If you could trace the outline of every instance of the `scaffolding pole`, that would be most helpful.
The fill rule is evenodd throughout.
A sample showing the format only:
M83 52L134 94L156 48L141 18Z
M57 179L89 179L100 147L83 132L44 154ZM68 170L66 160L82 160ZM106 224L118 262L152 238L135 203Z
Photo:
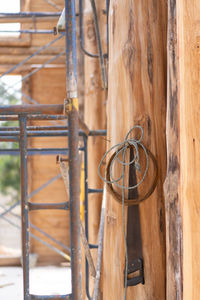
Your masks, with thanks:
M6 13L0 12L0 23L17 23L15 22L24 23L34 23L35 21L42 22L50 22L55 20L55 21L60 17L61 13L62 12L28 12L10 13Z
M66 100L64 110L68 115L69 137L68 136L69 152L69 171L70 193L70 225L71 253L72 282L72 300L82 300L81 273L81 266L80 243L80 183L79 160L78 148L79 132L78 134L79 126L78 108L77 89L77 74L76 41L76 23L75 4L75 0L65 0L65 17L66 39L66 86L67 102Z

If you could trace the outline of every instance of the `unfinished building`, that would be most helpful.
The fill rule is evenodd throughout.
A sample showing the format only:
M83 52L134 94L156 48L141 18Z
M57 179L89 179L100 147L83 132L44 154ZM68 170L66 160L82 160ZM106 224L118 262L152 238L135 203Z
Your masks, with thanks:
M199 264L199 193L198 189L199 167L198 147L199 43L200 4L196 1L158 0L143 1L85 0L21 0L19 12L0 12L0 21L5 26L0 32L0 78L2 82L7 75L20 75L21 90L17 90L17 82L3 87L0 111L1 128L0 133L0 155L20 156L20 178L21 198L5 207L1 204L1 218L10 223L8 216L15 214L14 209L21 206L22 255L24 299L66 299L119 300L123 299L154 300L198 300L200 287ZM56 295L35 295L30 290L30 254L37 254L37 265L65 264L71 268L71 293ZM19 23L16 36L10 36L15 30L8 28L12 23ZM19 100L15 106L6 95L14 94ZM17 144L18 148L12 148L13 143Z

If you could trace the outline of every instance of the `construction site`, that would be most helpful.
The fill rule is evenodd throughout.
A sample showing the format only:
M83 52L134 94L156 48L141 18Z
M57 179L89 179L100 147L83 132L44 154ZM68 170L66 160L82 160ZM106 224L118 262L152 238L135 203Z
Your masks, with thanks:
M200 165L199 101L200 93L200 2L196 0L140 0L9 0L0 2L0 300L41 300L45 299L86 300L200 300L200 193L199 189Z

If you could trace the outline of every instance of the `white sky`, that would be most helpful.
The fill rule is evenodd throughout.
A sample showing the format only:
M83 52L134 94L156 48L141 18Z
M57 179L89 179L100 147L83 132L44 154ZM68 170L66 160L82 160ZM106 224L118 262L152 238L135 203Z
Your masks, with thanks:
M20 11L20 0L0 0L0 12L9 13L15 13ZM0 30L19 30L20 28L20 24L18 23L13 23L11 24L0 24ZM19 36L19 34L17 33L0 33L0 36Z
M20 10L20 1L18 0L1 0L0 3L0 12L8 12L6 13L11 12L9 13L19 12Z
M0 0L0 12L7 13L15 13L20 11L20 0ZM19 82L21 78L21 76L14 75L10 75L8 76L4 76L0 81L1 81L9 86L11 86L17 82ZM0 24L0 30L19 30L20 28L20 24L18 23L14 23L12 24ZM10 34L0 33L1 36L18 36L18 34ZM16 84L14 88L17 90L20 90L21 88L21 82L17 84ZM9 92L12 94L14 92L13 89L8 89L8 93ZM18 97L20 98L20 93L14 93Z
M2 77L0 80L0 82L2 82L8 86L12 88L7 88L7 90L8 94L12 94L16 96L16 98L20 100L21 98L21 93L20 93L22 85L21 79L21 75L9 75ZM10 103L3 103L8 105ZM0 101L0 106L1 104L1 99ZM13 88L11 87L13 86ZM20 102L19 103L20 105Z

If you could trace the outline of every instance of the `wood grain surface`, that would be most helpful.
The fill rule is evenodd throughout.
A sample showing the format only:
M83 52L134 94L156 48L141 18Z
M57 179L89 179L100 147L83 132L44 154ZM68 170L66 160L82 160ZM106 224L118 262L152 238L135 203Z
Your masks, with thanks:
M109 26L109 82L107 116L108 120L108 148L122 141L131 127L138 124L144 128L144 138L143 143L150 149L157 159L159 171L159 178L157 187L152 196L140 205L141 226L143 246L145 285L140 285L133 287L128 287L127 299L147 300L165 300L165 220L163 186L166 173L166 146L165 142L166 114L166 58L167 22L167 7L165 1L139 1L127 0L122 2L111 0L110 5ZM104 251L104 274L103 295L104 299L111 299L120 300L124 299L124 264L125 260L122 218L122 207L107 193L107 204L105 226Z

